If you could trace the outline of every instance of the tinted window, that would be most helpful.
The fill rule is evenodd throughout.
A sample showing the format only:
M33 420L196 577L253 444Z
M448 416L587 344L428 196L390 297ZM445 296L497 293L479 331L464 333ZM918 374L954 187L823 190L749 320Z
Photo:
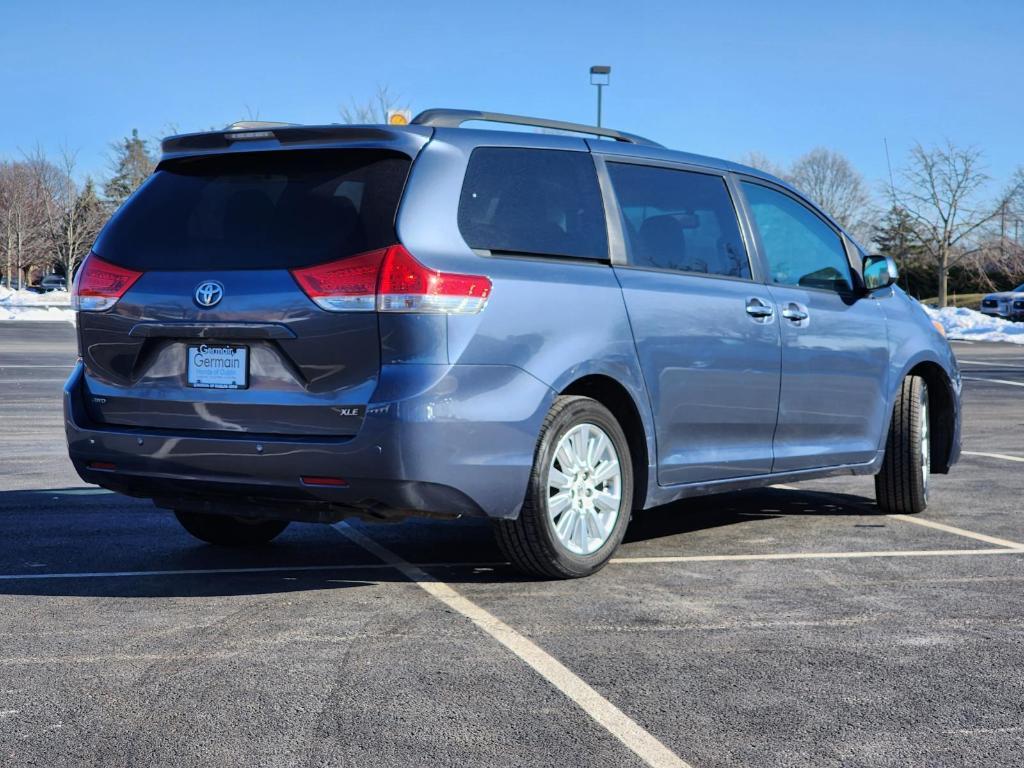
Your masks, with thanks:
M471 155L462 191L458 215L459 228L469 247L503 253L518 253L605 259L608 251L603 205L593 161L589 153L582 152L512 148L477 148Z
M845 291L851 289L849 264L841 239L834 230L808 208L791 197L765 186L743 181L744 190L764 248L772 281L780 284Z
M609 163L608 168L616 196L623 214L631 265L744 278L751 277L749 262L738 227L735 211L724 180L719 176L633 164Z
M358 150L320 150L237 154L184 159L165 164L140 189L107 225L96 245L97 254L115 263L141 270L184 270L294 268L328 261L395 243L394 217L411 160L389 152Z

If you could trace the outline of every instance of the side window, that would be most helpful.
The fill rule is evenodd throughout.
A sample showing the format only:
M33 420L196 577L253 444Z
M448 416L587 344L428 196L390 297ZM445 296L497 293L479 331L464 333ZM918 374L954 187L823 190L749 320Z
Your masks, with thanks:
M644 165L610 162L607 166L617 200L623 213L625 233L628 241L630 263L635 266L658 268L750 279L751 274L749 260L740 234L735 211L724 180L721 176Z
M815 288L821 288L844 292L852 289L850 269L846 253L840 236L818 216L794 198L765 186L744 181L743 186L764 249L772 281L779 284Z
M461 195L458 217L460 231L470 247L500 253L563 256L593 259L608 259L607 233L602 200L592 156L585 152L518 148L484 147L474 150L470 158Z

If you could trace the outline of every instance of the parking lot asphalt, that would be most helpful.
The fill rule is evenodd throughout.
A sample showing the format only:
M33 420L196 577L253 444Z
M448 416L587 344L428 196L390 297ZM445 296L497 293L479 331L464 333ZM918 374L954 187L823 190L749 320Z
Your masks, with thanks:
M914 519L881 515L874 504L872 478L838 478L686 501L636 515L617 560L590 579L557 583L522 579L503 562L485 523L412 521L395 525L293 526L270 548L222 552L190 539L166 512L82 484L66 459L59 391L75 355L73 328L61 323L2 323L0 341L0 766L642 766L847 766L1022 765L1024 737L1024 348L1006 344L954 344L965 375L964 457L951 475L934 477L929 510Z

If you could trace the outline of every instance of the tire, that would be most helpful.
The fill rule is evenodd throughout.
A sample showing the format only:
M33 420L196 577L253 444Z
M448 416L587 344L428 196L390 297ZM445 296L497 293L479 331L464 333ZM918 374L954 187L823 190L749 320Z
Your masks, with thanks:
M593 399L579 396L559 396L542 424L525 500L517 520L494 520L495 535L499 546L514 566L528 575L556 579L578 578L590 575L605 565L619 546L629 522L632 506L633 474L628 442L621 427L610 411ZM587 460L575 463L565 460L586 453ZM586 448L578 455L574 448Z
M895 402L881 470L875 477L876 500L882 511L888 514L917 514L927 507L931 450L930 441L931 435L927 384L920 376L909 376L903 381Z
M196 538L211 544L232 547L246 547L266 544L283 532L290 523L284 520L258 519L209 514L178 510L174 514L186 531Z

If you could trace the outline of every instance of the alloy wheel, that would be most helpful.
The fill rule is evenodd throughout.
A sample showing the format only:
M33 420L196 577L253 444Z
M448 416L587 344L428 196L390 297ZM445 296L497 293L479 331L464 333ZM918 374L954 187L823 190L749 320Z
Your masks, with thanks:
M569 551L577 555L590 555L602 547L611 535L619 515L622 489L622 472L616 450L609 436L599 427L590 422L573 426L559 441L548 470L548 516L558 541Z

